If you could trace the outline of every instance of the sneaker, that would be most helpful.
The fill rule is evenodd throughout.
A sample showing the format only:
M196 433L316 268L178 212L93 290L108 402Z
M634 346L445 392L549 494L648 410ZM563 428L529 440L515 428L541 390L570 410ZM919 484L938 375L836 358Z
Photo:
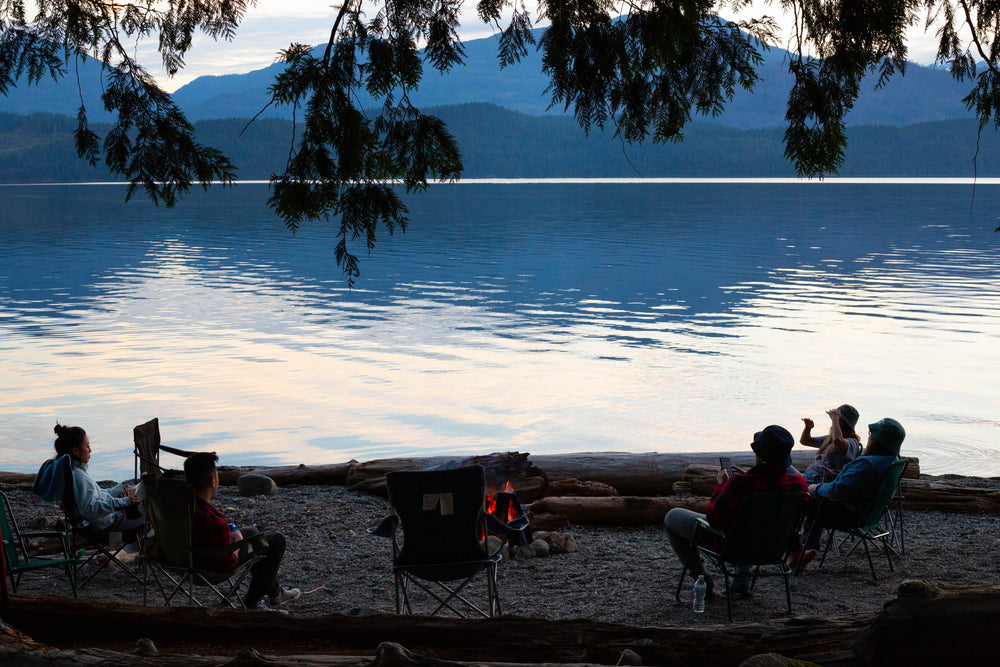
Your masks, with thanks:
M260 599L254 608L256 610L268 612L274 612L279 613L283 615L289 615L288 611L272 605L265 599Z
M132 552L125 549L123 549L114 556L116 560L123 564L127 564L132 562L139 558L139 551Z
M269 596L268 600L271 606L276 608L285 603L296 600L301 596L301 592L299 588L282 588L279 594L275 596Z

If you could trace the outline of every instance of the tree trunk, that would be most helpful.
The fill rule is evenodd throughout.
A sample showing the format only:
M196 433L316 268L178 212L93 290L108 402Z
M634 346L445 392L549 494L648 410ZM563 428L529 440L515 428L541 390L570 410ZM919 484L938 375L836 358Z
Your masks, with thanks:
M294 466L271 467L223 466L218 467L220 485L235 486L240 475L249 474L259 474L268 476L279 486L292 484L307 485L342 485L346 484L349 472L358 463L352 460L346 463L311 466L301 464Z
M182 607L153 608L65 598L13 596L11 608L3 615L9 624L38 641L59 647L88 646L86 650L59 653L64 657L80 656L81 662L28 662L29 653L0 653L0 662L12 654L11 664L50 664L174 665L180 653L196 666L191 657L211 651L232 655L240 648L250 646L264 654L286 651L292 645L300 655L362 655L382 651L384 664L435 666L446 660L484 667L500 663L557 664L617 664L626 648L639 655L645 665L732 666L759 652L767 651L828 665L831 657L850 656L861 632L871 623L871 617L844 619L779 620L768 624L710 625L694 627L636 627L581 619L565 620L513 617L490 619L460 619L394 615L287 617L267 613ZM85 656L110 657L94 651L131 648L140 637L150 639L161 653L149 659L130 653L131 663L91 660ZM252 653L241 660L214 664L298 664L273 657L274 662L254 661ZM409 658L385 647L384 642L393 642L427 658ZM11 651L11 645L0 645L0 649Z
M528 453L510 452L468 457L441 457L407 458L377 460L352 466L345 482L354 488L385 496L385 475L390 472L413 470L439 470L479 464L485 468L488 492L502 490L508 481L519 498L527 502L535 499L544 493L547 483L545 474L528 461Z
M616 496L614 497L547 497L530 504L527 508L533 529L535 527L531 516L538 514L554 514L564 516L572 523L615 525L653 525L662 523L667 512L672 508L680 507L699 512L706 512L709 498L680 496L637 497L633 496Z

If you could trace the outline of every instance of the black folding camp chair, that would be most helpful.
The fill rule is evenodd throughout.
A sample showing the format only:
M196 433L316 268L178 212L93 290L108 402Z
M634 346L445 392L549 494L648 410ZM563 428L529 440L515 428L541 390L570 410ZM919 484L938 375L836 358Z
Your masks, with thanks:
M413 585L431 599L431 616L447 610L458 616L464 616L463 610L489 618L502 613L497 586L497 570L502 544L491 553L487 550L485 537L488 531L510 535L518 533L520 529L501 521L485 510L485 474L482 466L477 465L448 470L391 472L386 477L389 497L394 514L369 531L376 535L391 538L396 613L412 613L417 590L411 591L409 585ZM486 575L486 603L475 604L467 590L468 585L479 574ZM402 529L402 546L397 539L397 527Z
M21 531L14 515L7 495L0 490L0 536L2 540L5 569L9 577L11 591L16 593L21 577L25 573L43 568L60 567L65 571L72 591L73 597L77 597L75 570L76 559L70 549L68 533L61 531ZM61 542L62 556L43 555L35 553L29 548L30 540L37 538L56 538Z
M789 577L791 570L786 564L789 548L800 527L809 494L793 492L789 493L752 493L742 501L732 522L725 532L712 527L704 518L698 520L688 554L695 554L695 547L724 574L729 620L733 622L732 601L730 590L730 577L740 576L736 568L749 568L751 573L751 591L760 577L779 576L784 577L788 613L792 612ZM675 595L678 599L690 563L685 561Z
M185 480L145 474L142 479L146 492L146 505L151 527L145 552L144 575L147 580L151 578L162 594L164 605L170 605L179 594L187 597L189 604L206 606L194 593L200 588L217 600L216 607L245 608L240 588L252 566L261 555L267 530L248 538L215 547L197 548L192 545L192 524L196 502L193 488ZM232 570L221 570L205 567L203 563L223 561L245 544L255 545L248 559ZM148 595L144 592L144 605L148 600Z
M810 531L827 530L828 534L827 541L820 563L821 567L836 539L836 532L846 533L838 548L848 556L861 544L864 548L873 578L877 582L877 575L871 555L869 545L877 542L881 544L887 559L890 572L894 571L892 556L892 540L894 535L891 518L886 516L891 510L890 505L896 495L898 486L908 464L908 459L901 458L891 464L884 475L874 496L863 514L850 520L845 520L840 517L832 518L824 517L823 508L828 501L822 500ZM846 545L853 541L850 547L845 550Z

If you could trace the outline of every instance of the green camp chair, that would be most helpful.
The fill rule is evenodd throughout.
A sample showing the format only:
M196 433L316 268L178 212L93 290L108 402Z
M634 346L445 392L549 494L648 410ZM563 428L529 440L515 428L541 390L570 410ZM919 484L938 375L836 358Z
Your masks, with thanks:
M68 533L61 531L43 531L21 532L13 514L9 500L6 494L0 491L2 498L0 505L0 531L2 538L6 569L9 576L12 593L16 593L18 584L23 573L49 567L62 567L67 575L74 598L77 597L77 592L74 566L76 562L70 551ZM37 538L40 537L54 537L60 539L63 557L33 554L27 547L26 538Z
M239 589L257 558L262 558L259 546L267 543L263 535L269 528L252 537L211 548L193 548L192 543L192 521L195 511L195 497L193 489L185 480L145 474L142 479L146 494L145 505L149 521L144 562L144 605L148 600L148 589L150 577L161 592L165 605L169 605L180 594L185 594L190 604L205 606L195 595L195 588L201 588L215 594L218 600L217 607L245 608ZM240 549L246 543L257 545L251 557L232 571L215 571L200 567L197 563L222 559Z
M729 620L733 623L732 600L730 589L730 577L740 576L735 568L750 568L752 578L750 586L751 591L759 577L780 576L784 578L788 611L791 615L792 608L789 577L791 570L786 564L789 547L800 526L808 498L806 493L793 492L789 493L752 493L741 502L732 523L725 532L712 527L705 519L699 519L694 532L689 553L693 554L695 547L724 574ZM685 561L675 595L678 600L688 568Z
M835 540L835 532L846 532L842 545L853 538L854 544L846 551L846 556L854 551L859 544L863 544L873 578L877 582L877 576L869 548L870 543L881 543L887 559L890 571L894 571L892 556L892 547L893 529L885 517L895 496L901 479L909 462L907 458L900 458L889 466L881 482L865 513L853 522L824 521L822 503L817 510L817 518L811 530L827 529L828 533L827 543L820 561L821 567Z

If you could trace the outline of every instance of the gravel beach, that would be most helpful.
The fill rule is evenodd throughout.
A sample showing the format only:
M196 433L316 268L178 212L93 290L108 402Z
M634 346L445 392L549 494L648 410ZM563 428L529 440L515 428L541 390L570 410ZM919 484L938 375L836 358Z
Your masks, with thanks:
M679 602L673 597L681 567L669 548L662 526L634 527L572 525L565 529L575 537L579 551L523 560L504 560L499 571L501 601L506 614L554 619L580 618L642 626L695 625L727 622L725 597L709 602L703 615L692 612L692 582L685 582ZM336 612L373 611L387 613L394 611L390 541L370 535L366 530L389 512L387 500L337 486L285 486L271 497L240 497L234 487L223 487L214 502L234 524L275 527L286 535L289 544L281 569L281 584L301 588L303 596L286 607L292 615L312 616ZM832 554L820 569L818 560L792 582L793 615L826 617L876 614L894 596L900 583L908 578L970 586L1000 584L1000 543L996 516L907 511L905 554L890 573L883 553L873 553L880 581L873 582L862 548L846 557ZM763 579L750 599L734 602L736 622L764 622L787 615L781 578ZM113 568L99 574L80 594L88 599L142 603L142 588ZM43 517L59 518L59 507L36 499L27 485L3 484L22 529ZM25 574L18 593L70 595L64 575L51 569ZM966 483L996 488L997 480L964 479Z

